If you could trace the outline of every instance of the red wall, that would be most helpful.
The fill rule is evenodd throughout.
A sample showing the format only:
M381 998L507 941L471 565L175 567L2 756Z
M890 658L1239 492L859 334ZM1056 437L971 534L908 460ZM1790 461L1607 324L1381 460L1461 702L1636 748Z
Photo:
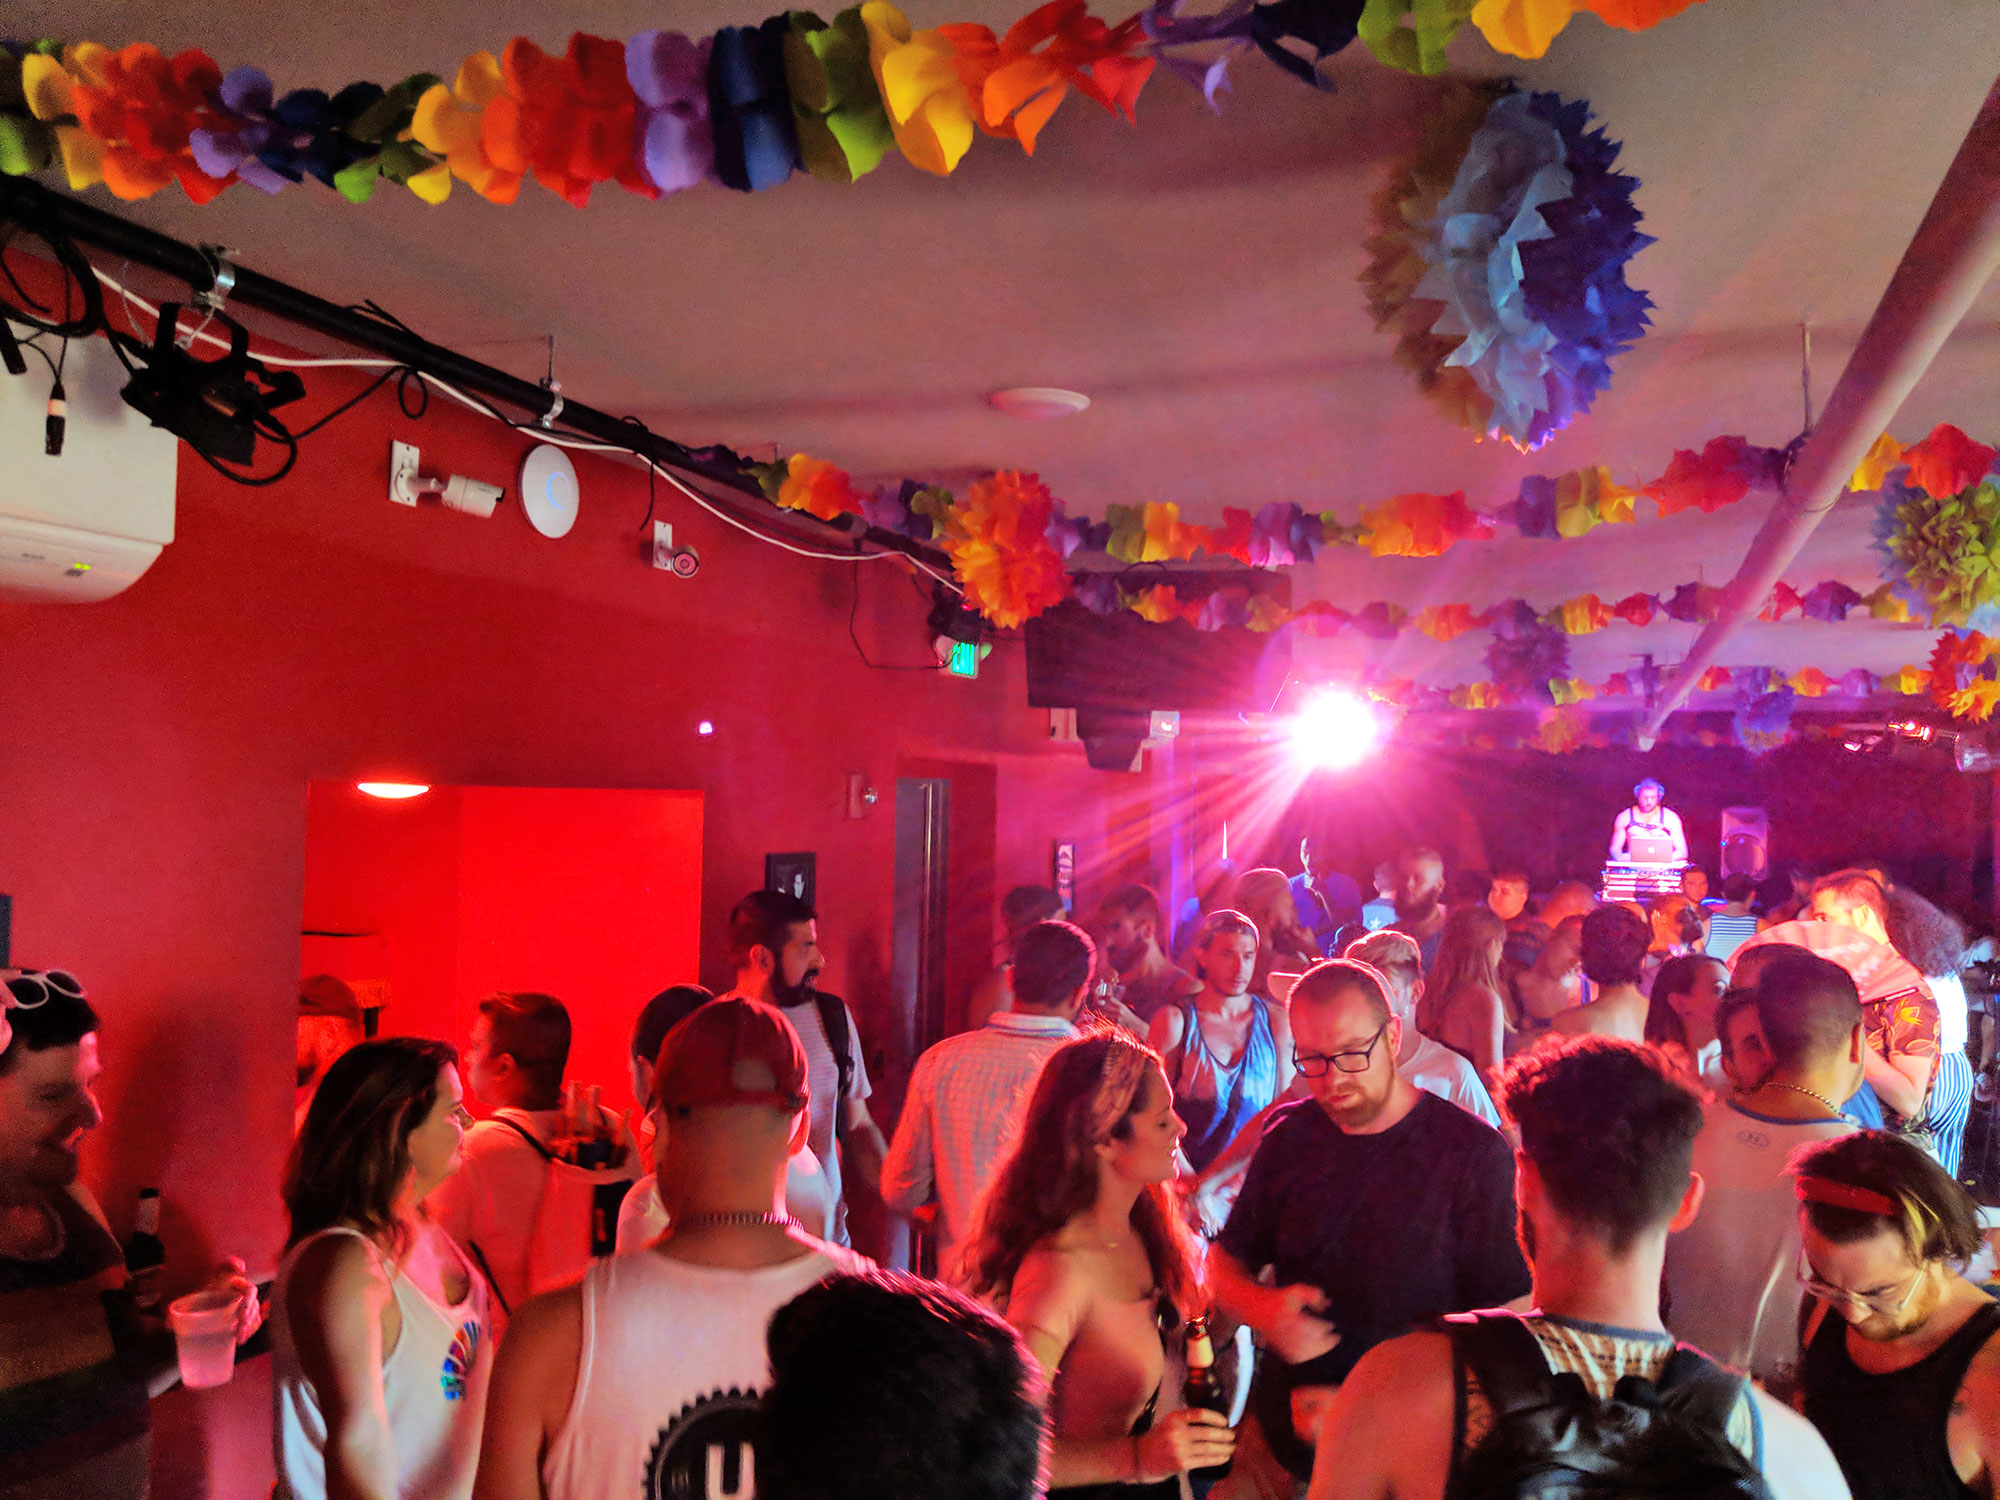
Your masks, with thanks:
M886 1019L894 780L914 765L964 767L989 790L961 800L950 964L961 979L985 964L998 892L1023 879L1046 880L1049 841L1072 832L1103 839L1108 802L1147 780L1086 771L1079 749L1047 746L1045 716L1026 711L1018 646L1002 645L977 682L864 667L848 637L850 612L871 659L908 664L927 652L920 600L895 561L842 566L797 558L726 529L662 486L660 510L704 557L699 577L677 581L637 562L644 477L612 461L580 455L581 521L561 543L533 534L510 499L491 520L393 506L385 496L389 437L417 440L427 469L510 483L527 439L435 399L425 421L407 422L381 394L307 443L292 477L265 491L232 487L183 450L177 541L125 596L88 608L0 601L0 653L11 707L0 743L0 891L13 895L17 962L73 966L105 1013L105 1122L87 1153L86 1174L122 1226L138 1184L161 1185L174 1282L226 1251L270 1271L284 1235L277 1185L290 1130L292 1030L304 895L307 784L379 777L453 786L695 789L704 797L699 922L704 977L724 978L723 921L734 899L761 884L766 852L815 849L829 985L852 999L866 1034ZM253 1390L183 1394L160 1403L160 1495L257 1493L265 1438L222 1419L262 1420ZM844 777L860 770L884 795L863 819L845 817ZM317 374L302 422L357 386Z
M542 990L564 1000L572 1018L571 1080L603 1085L608 1105L627 1106L626 1061L633 1018L645 998L672 983L691 982L697 973L701 854L701 795L693 792L438 787L414 800L387 801L359 793L351 784L321 782L309 788L304 911L306 930L379 933L391 999L381 1018L383 1033L442 1036L463 1043L481 997L497 989ZM308 943L304 969L317 971L321 944ZM353 980L379 976L344 969L336 956L331 970Z

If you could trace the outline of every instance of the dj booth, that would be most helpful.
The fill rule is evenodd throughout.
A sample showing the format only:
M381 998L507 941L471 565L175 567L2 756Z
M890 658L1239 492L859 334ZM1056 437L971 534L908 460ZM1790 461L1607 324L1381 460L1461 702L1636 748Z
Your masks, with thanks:
M1608 861L1601 871L1600 899L1606 902L1636 901L1644 905L1658 895L1680 892L1684 864L1656 864L1627 861Z
M1674 859L1674 841L1666 836L1634 831L1627 841L1627 858L1607 861L1601 873L1600 899L1609 902L1636 901L1645 904L1658 895L1679 892L1686 863Z

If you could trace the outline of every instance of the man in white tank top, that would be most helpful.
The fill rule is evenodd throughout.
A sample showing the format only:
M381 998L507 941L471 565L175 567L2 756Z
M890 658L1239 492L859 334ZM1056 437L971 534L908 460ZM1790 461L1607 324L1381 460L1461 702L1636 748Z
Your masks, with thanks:
M740 997L704 1005L668 1035L656 1073L658 1185L672 1230L648 1250L594 1263L580 1285L535 1298L517 1313L501 1349L492 1387L474 1500L643 1500L675 1493L748 1500L755 1490L754 1426L757 1396L769 1378L764 1333L774 1310L834 1272L868 1269L867 1260L813 1238L784 1212L787 1161L807 1132L807 1059L796 1031L777 1008Z

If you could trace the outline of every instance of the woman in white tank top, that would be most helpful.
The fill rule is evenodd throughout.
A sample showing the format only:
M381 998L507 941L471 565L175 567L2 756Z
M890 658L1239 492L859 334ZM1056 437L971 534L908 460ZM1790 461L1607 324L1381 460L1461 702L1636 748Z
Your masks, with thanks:
M467 1500L472 1491L493 1352L487 1286L449 1239L422 1213L422 1200L455 1168L466 1120L454 1049L443 1042L396 1037L362 1044L334 1063L316 1094L288 1166L285 1191L292 1232L272 1300L276 1456L279 1500L323 1500L331 1492L391 1500Z

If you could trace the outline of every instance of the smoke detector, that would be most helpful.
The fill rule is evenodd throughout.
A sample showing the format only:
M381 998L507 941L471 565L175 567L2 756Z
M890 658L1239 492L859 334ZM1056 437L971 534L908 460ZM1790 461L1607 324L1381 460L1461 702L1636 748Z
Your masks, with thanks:
M1021 420L1044 421L1077 415L1089 407L1090 399L1080 392L1050 387L1017 387L996 391L989 398L989 404L999 411Z

